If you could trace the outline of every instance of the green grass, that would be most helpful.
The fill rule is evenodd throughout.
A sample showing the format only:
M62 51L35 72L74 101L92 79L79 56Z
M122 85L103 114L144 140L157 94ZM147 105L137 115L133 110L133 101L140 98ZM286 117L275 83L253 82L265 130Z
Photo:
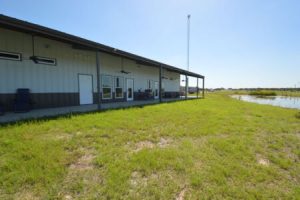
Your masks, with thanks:
M209 94L206 99L193 100L135 108L74 116L52 120L21 123L0 128L0 199L63 199L72 197L74 199L175 199L181 193L187 199L300 199L300 119L296 117L299 111L295 110L244 102L233 99L224 94Z

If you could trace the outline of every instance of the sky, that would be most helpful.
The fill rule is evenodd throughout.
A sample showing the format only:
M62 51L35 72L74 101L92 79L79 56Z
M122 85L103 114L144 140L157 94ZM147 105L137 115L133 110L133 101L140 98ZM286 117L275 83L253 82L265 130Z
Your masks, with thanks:
M206 77L206 87L211 88L221 87L230 88L271 87L300 87L300 0L294 0L84 0L53 0L49 1L33 0L0 0L0 13L6 15L52 28L104 44L178 67L187 69L187 15L191 14L190 45L190 71L202 74Z

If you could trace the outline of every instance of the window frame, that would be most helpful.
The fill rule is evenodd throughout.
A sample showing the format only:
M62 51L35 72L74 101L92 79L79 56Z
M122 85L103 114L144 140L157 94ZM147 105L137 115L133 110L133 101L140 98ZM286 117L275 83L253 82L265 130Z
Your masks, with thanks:
M39 56L35 56L35 60L37 64L42 64L46 65L57 66L57 60L54 58L43 57ZM54 63L49 63L41 60L52 60L53 62Z
M124 97L124 77L116 76L114 78L114 90L115 96L114 94L115 99L123 99ZM118 89L121 88L122 90L122 95L121 97L117 97L117 95L116 90ZM121 87L117 87L117 79L119 79L119 85L121 80L122 82Z
M113 97L112 93L113 87L113 81L112 83L113 79L112 80L113 76L104 74L102 75L101 76L101 83L102 99L107 100L112 99ZM111 85L110 87L103 87L103 79L104 81L103 77L110 77L111 81ZM108 88L110 89L110 97L108 98L104 97L104 94L103 89L107 89Z
M2 53L3 54L9 54L14 56L18 56L18 59L11 58L7 57L4 57L0 55L0 58L1 60L5 60L18 61L22 61L22 54L20 53L12 52L4 51L0 50L0 54Z

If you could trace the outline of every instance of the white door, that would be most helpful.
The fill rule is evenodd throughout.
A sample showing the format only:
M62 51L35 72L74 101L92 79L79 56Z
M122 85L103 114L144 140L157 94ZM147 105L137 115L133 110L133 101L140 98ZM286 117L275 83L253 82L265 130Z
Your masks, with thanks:
M126 91L127 95L127 101L132 101L134 97L134 88L133 90L134 86L134 82L133 79L127 79L127 85L126 83L127 87L127 93Z
M92 104L93 102L93 94L92 79L92 75L79 75L79 87L80 101L80 105L88 104Z
M158 82L154 82L154 98L157 99L159 98L159 83Z

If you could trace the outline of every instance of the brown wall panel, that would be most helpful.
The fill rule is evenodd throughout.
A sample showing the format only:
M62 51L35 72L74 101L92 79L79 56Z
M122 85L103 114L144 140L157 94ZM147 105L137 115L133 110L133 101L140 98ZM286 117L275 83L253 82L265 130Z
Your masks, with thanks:
M32 109L46 108L50 108L68 106L75 106L79 105L79 93L32 93L31 96L32 105ZM0 105L2 105L6 111L10 111L13 110L14 104L15 94L0 94Z

